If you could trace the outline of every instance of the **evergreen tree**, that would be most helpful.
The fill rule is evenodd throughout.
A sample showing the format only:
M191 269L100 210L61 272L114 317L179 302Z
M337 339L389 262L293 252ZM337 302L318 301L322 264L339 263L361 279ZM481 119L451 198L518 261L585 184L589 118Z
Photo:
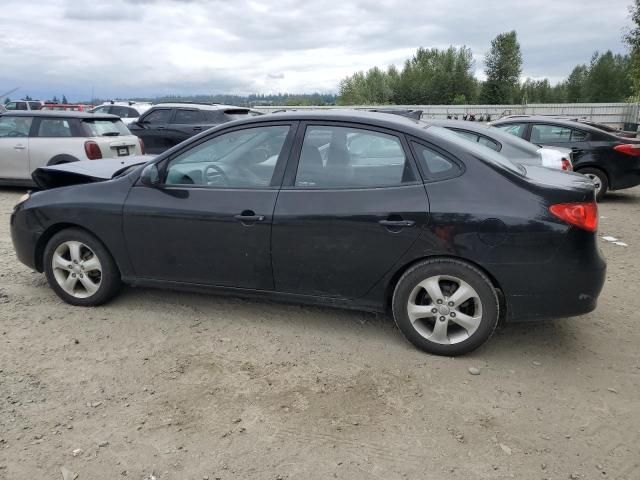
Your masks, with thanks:
M509 104L513 102L518 88L522 64L522 57L520 47L515 30L510 32L500 34L492 40L490 51L486 54L485 61L487 79L484 83L482 88L481 99L482 103L495 104Z

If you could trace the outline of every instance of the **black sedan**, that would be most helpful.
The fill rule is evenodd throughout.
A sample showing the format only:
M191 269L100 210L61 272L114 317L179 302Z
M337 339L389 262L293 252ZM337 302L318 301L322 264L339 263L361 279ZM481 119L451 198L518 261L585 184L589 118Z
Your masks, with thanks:
M597 212L593 183L581 175L542 168L516 166L500 154L449 131L395 115L358 112L296 112L232 122L202 133L142 165L143 160L84 162L40 169L33 176L43 190L27 195L16 207L11 218L12 240L20 261L45 274L52 288L67 303L82 306L100 305L115 296L122 283L232 294L377 311L391 311L400 330L417 347L436 354L457 355L476 349L492 335L500 317L509 321L578 315L594 310L605 278L605 263L596 244Z
M573 158L574 170L591 178L596 186L597 200L602 200L608 191L625 189L640 185L640 140L620 137L583 123L566 120L531 116L533 117L513 118L496 121L492 125L536 144L570 148L574 151Z

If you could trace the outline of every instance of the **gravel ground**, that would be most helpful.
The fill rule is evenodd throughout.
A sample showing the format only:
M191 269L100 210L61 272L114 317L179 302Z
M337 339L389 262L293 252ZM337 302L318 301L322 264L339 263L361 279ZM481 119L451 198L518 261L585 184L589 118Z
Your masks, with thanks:
M640 294L638 271L640 244L640 187L611 196L601 207L600 235L612 235L627 243L627 247L600 240L609 264L608 279L597 310L584 317L501 328L486 346L471 355L454 359L425 355L408 344L387 317L323 308L289 306L211 296L128 288L110 305L93 309L74 308L61 302L47 286L43 276L29 270L14 258L8 227L10 211L22 191L0 188L0 479L92 479L448 479L640 479L640 330ZM479 368L480 375L470 375L469 368Z

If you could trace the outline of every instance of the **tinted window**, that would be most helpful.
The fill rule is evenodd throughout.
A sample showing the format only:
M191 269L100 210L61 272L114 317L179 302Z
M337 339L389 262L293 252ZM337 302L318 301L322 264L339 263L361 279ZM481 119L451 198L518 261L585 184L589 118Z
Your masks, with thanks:
M111 106L110 113L118 116L121 118L136 118L139 116L137 111L132 108L124 106Z
M7 110L27 110L27 103L25 102L10 102L5 105L5 106Z
M33 119L32 117L20 117L2 116L0 119L0 137L28 137Z
M145 116L143 120L148 123L155 124L161 124L168 123L170 119L172 111L171 109L158 109L151 112Z
M59 119L41 118L39 126L37 136L42 137L71 137L72 135L69 120L65 119Z
M454 129L451 130L464 137L471 141L476 142L480 144L488 147L496 151L500 151L501 145L497 142L489 138L472 132Z
M457 164L448 159L435 150L424 145L413 142L413 147L416 153L418 162L420 162L429 180L436 180L454 177L460 173L460 169Z
M515 136L522 137L526 129L527 124L523 123L517 123L515 124L511 124L495 125L495 127Z
M586 141L588 135L586 132L579 130L572 129L571 132L571 141L574 142Z
M89 136L111 136L130 135L130 132L120 119L113 120L101 119L99 120L83 120L83 124L89 129Z
M290 127L286 126L268 126L239 130L223 134L206 141L179 155L168 164L165 184L176 185L199 185L223 188L262 188L270 186L274 170Z
M34 110L39 110L42 108L42 104L39 102L28 102L31 109Z
M371 187L396 186L415 181L415 177L403 149L399 138L393 135L367 130L343 127L309 126L306 130L296 178L296 186L303 187Z
M177 109L173 122L175 124L196 124L202 122L202 116L199 110L195 110Z
M537 144L552 143L567 143L571 141L571 129L569 128L554 125L540 124L533 124L531 132L530 141Z

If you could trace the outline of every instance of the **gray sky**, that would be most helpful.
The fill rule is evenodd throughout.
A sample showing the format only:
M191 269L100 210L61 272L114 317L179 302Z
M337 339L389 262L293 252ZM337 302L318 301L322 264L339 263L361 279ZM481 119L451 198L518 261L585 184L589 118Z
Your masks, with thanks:
M588 62L594 50L623 52L622 29L630 25L628 7L632 0L379 0L375 1L329 0L128 0L2 0L3 21L0 30L0 93L18 86L22 88L11 97L26 95L45 98L54 95L90 99L92 87L99 98L169 94L218 93L336 92L339 79L358 70L403 63L418 47L469 46L475 54L478 76L482 78L483 58L494 35L513 29L517 30L524 58L523 77L547 77L554 81L564 78L576 64Z

